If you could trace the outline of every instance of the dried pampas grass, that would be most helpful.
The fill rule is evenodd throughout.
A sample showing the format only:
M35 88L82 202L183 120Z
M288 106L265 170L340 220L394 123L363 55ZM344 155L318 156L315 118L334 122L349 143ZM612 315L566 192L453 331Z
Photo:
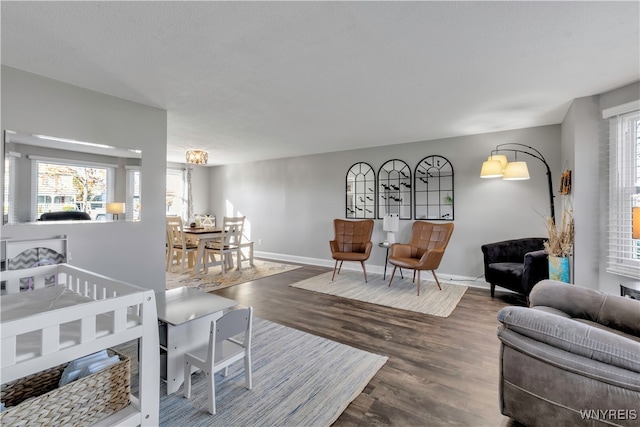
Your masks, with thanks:
M548 241L544 242L545 251L550 255L562 257L570 256L572 253L574 238L574 221L572 209L564 209L562 217L562 222L558 228L553 219L549 217L546 222L546 226L549 237Z

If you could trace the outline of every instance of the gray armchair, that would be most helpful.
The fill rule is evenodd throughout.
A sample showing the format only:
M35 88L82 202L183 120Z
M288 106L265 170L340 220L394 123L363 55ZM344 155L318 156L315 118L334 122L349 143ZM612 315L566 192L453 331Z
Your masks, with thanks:
M544 279L532 289L530 296L531 307L507 307L498 312L498 320L502 323L497 332L501 342L500 359L500 408L502 413L527 426L574 425L602 426L607 425L637 426L640 422L640 301L607 294L573 285Z

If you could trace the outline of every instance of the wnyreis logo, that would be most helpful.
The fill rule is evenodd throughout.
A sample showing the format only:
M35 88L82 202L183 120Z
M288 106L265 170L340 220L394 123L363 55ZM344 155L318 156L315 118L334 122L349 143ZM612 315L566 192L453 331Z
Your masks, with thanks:
M633 421L638 419L638 411L634 409L610 409L606 410L580 410L580 415L583 420L590 420L607 421L618 420L622 421L625 420L629 420Z

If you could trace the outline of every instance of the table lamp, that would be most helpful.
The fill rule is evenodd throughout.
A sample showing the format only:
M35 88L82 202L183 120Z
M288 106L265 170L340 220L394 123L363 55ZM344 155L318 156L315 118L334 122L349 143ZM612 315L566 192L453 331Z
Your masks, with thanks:
M395 243L394 231L396 233L399 229L399 218L397 214L389 214L384 216L383 221L383 231L387 231L387 237L384 243L388 245Z
M125 211L125 203L119 202L113 202L111 203L107 203L106 206L106 211L108 214L112 214L114 220L118 220L118 215L124 213Z

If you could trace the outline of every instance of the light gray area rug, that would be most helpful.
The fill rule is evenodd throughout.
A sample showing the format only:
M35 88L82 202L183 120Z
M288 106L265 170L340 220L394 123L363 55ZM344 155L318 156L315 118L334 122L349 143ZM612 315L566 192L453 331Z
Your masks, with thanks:
M404 280L397 270L391 287L388 287L390 276L389 274L384 281L382 274L366 274L369 282L365 283L363 273L358 271L342 270L340 274L336 274L334 281L331 280L333 272L329 272L289 285L294 287L380 305L442 317L449 317L468 288L467 286L440 281L443 290L438 289L436 282L432 280L425 280L424 277L432 273L425 271L421 272L422 278L420 296L417 295L417 286L412 281L412 271L404 271Z
M215 375L217 415L207 413L206 377L200 372L192 374L192 399L184 399L182 386L175 394L167 396L161 388L160 413L160 426L204 426L330 426L360 393L386 361L387 357L374 354L258 318L254 318L252 353L253 389L245 389L243 362L238 362L231 366L227 378L220 373Z

